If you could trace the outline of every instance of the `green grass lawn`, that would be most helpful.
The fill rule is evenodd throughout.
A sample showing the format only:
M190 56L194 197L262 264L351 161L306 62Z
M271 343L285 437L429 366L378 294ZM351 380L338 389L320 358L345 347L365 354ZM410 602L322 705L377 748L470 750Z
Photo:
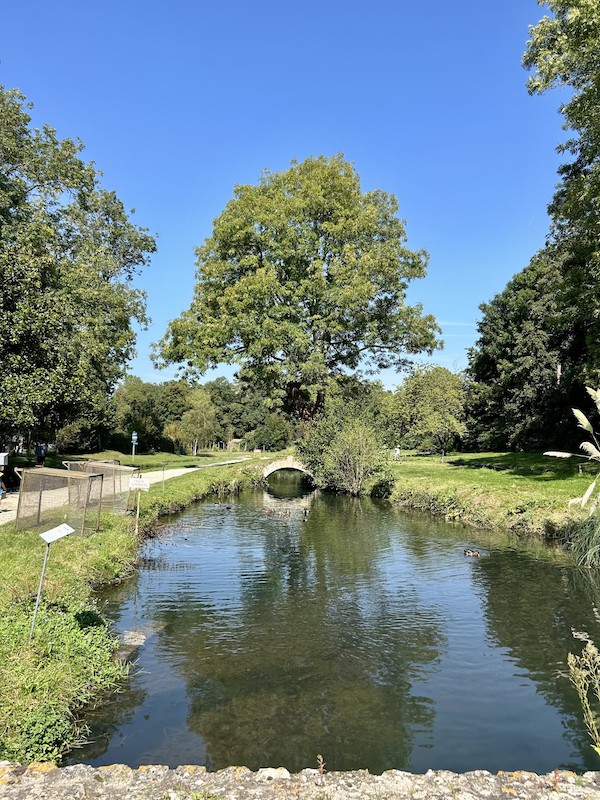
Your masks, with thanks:
M592 464L578 459L563 460L532 453L487 453L467 454L451 454L442 462L438 456L405 456L398 462L392 462L390 467L395 481L392 499L401 505L425 509L448 518L480 526L499 527L517 532L558 536L569 520L582 515L582 511L568 506L569 500L583 495L595 472Z

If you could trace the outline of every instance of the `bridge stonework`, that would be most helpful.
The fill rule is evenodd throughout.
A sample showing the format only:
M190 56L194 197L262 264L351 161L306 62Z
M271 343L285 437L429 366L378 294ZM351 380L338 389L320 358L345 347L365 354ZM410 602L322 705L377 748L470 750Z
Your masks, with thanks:
M293 456L287 456L287 457L279 459L265 466L263 470L263 476L265 479L270 475L275 472L283 469L300 471L313 479L313 476L309 469L300 461Z

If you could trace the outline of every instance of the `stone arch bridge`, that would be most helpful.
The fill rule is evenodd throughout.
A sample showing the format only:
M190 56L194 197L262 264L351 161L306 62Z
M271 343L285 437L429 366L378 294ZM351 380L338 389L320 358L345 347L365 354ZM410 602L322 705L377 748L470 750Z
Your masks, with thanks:
M300 461L295 457L291 455L272 462L265 466L263 470L263 478L266 478L273 473L279 470L295 470L303 473L312 479L313 476L309 469Z

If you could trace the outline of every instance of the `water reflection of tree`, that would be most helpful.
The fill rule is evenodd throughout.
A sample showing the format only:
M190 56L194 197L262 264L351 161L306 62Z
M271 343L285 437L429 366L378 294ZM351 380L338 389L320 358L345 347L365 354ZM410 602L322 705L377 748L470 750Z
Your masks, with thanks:
M324 754L330 769L369 768L373 771L406 766L411 749L411 727L432 726L433 708L425 699L410 695L415 670L437 658L443 638L434 608L423 607L413 590L385 582L380 567L381 552L385 552L387 532L375 505L358 501L336 502L333 514L330 499L325 498L312 506L309 519L264 519L255 534L263 538L264 568L242 576L241 601L235 620L216 610L209 626L198 624L196 602L182 598L174 617L161 632L161 637L177 637L178 658L192 701L188 725L205 740L212 769L238 762L252 767L282 764L293 770L314 764L318 751Z
M600 641L600 627L594 615L594 608L600 607L600 584L596 578L573 567L559 564L551 559L541 560L525 552L517 553L505 550L495 550L475 564L474 581L481 588L489 634L498 645L508 649L520 668L526 671L548 703L558 709L564 721L565 737L580 754L588 769L597 769L598 762L588 743L576 694L565 675L568 652L578 650L582 643L573 638L572 630L588 632L596 641Z

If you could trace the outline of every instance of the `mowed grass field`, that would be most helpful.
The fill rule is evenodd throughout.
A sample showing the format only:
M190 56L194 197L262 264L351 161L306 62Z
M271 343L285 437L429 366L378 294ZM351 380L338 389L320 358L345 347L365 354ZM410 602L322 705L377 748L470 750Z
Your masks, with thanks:
M596 466L583 458L557 459L538 453L456 453L448 455L442 462L439 456L404 455L398 462L391 462L390 469L394 478L392 500L401 505L425 510L473 525L508 529L520 534L535 534L558 538L568 521L582 516L586 513L576 506L569 507L570 499L582 496L597 472Z
M63 461L86 461L90 460L111 461L116 461L125 466L138 466L142 471L155 470L166 468L181 468L208 465L232 459L246 457L252 454L241 451L214 450L202 451L196 456L176 454L162 451L149 454L141 454L123 453L111 450L101 452L76 455L48 454L44 466L59 468L63 467ZM12 457L10 462L12 466L21 467L32 467L36 464L35 454Z

